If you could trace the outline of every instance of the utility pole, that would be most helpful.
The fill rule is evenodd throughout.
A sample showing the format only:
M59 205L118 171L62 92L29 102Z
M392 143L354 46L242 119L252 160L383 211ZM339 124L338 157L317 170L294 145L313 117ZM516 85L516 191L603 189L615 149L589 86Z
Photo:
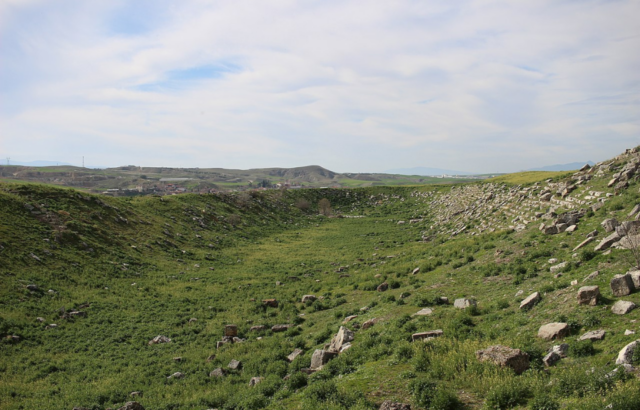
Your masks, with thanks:
M7 162L7 166L11 165L10 164L10 157L8 157L6 158Z
M82 168L84 168L85 167L84 162L84 155L82 158Z

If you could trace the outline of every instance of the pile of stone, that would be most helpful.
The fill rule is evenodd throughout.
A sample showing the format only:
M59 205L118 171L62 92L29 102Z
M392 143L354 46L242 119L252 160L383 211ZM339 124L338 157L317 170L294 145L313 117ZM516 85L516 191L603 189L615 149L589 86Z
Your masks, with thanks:
M528 354L518 349L513 349L509 347L500 345L495 345L482 350L475 351L476 358L481 362L489 361L490 362L501 367L508 367L514 370L515 374L521 374L529 368L530 363Z
M542 223L539 228L539 230L546 234L552 235L564 232L572 232L576 230L580 218L584 216L585 211L581 209L582 210L575 210L569 211L560 215L549 225Z
M354 339L354 332L353 332L345 327L341 326L337 334L333 338L330 344L323 349L319 349L315 350L312 356L310 368L301 370L307 373L312 373L316 371L321 370L324 365L344 351L351 347L351 343Z
M222 339L216 343L216 348L219 349L226 344L231 343L241 343L247 340L238 337L238 330L236 325L231 324L225 326L224 331L224 335Z

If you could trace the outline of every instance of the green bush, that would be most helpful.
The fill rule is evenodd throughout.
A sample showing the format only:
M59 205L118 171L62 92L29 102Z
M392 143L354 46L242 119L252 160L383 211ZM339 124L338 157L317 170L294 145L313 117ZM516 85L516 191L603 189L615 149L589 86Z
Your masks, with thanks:
M510 378L495 386L490 390L486 398L485 404L485 408L493 410L500 410L509 409L526 403L529 392L528 386L523 383L518 378Z
M559 403L555 400L549 395L545 393L536 394L531 402L530 401L529 408L531 410L557 410L560 408Z
M301 388L307 385L308 381L307 375L301 372L296 372L291 375L286 381L285 385L291 390L296 390Z
M592 341L590 340L583 340L572 343L569 347L569 355L575 357L585 357L593 355L595 352Z
M437 386L435 382L425 379L413 379L409 384L409 390L412 396L413 402L418 406L427 409L431 406L432 401L435 395L436 389Z

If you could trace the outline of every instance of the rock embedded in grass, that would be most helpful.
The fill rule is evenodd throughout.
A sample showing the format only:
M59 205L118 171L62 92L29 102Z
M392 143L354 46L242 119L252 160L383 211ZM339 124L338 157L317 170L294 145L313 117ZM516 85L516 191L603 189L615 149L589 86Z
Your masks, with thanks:
M597 304L598 298L600 295L600 291L598 286L583 286L578 290L577 295L578 304L583 305L587 305L594 306Z
M411 405L397 402L389 401L391 400L385 400L381 405L379 409L380 410L411 410Z
M225 376L225 372L224 369L220 368L217 368L210 372L209 377L216 377L221 378Z
M508 367L514 370L515 374L520 374L529 369L530 363L528 354L519 349L513 349L509 347L500 345L494 345L482 350L475 351L476 358L481 362L488 361L502 367Z
M533 308L541 299L541 297L539 292L534 292L521 302L520 307L518 308L527 310Z
M264 380L264 377L253 377L250 379L249 386L252 387L258 384Z
M301 354L303 353L303 350L299 349L295 349L291 354L287 356L287 361L292 362Z
M454 307L457 308L461 309L465 309L472 306L477 306L477 304L476 300L472 299L460 298L461 299L456 299L454 302Z
M640 339L626 345L619 353L615 364L621 365L628 364L633 365L633 359L635 351L640 348Z
M624 315L630 312L634 309L636 308L636 304L630 301L623 301L619 300L613 305L611 309L612 313L619 315Z
M616 275L611 279L610 284L611 289L614 296L626 296L632 293L635 287L634 288L633 279L629 273L623 275L621 274Z
M242 368L242 362L234 359L232 359L229 363L227 367L232 370L241 370Z
M329 352L331 351L316 349L312 355L310 369L313 370L319 370L327 363L338 355L338 352Z
M596 330L590 331L586 333L579 337L579 341L587 340L596 341L603 340L605 336L605 331L600 329L601 330Z
M271 331L274 332L283 332L287 330L292 327L293 327L293 324L279 324L281 325L276 325L272 326Z
M430 308L424 308L419 311L413 314L413 316L428 316L432 314L433 312L434 311Z
M312 302L316 300L317 299L315 295L304 295L301 300L302 303L306 303L308 301Z
M117 409L118 410L145 410L143 406L139 403L134 401L132 402L128 402L123 406Z
M428 331L424 332L416 333L412 335L412 341L423 341L437 337L443 336L443 332L440 328L436 330Z
M344 344L350 342L354 340L354 332L353 332L345 327L341 326L338 332L332 340L328 349L331 352L339 352Z
M538 333L538 337L546 340L550 340L563 338L569 334L569 327L567 323L554 322L544 325L540 327Z
M170 343L171 341L171 339L167 337L162 335L159 335L155 337L147 344L151 345L163 343Z

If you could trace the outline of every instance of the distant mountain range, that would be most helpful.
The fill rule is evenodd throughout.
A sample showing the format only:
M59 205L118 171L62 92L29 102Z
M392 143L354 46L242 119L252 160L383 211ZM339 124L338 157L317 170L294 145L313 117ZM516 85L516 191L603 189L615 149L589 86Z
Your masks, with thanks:
M51 161L44 161L42 160L26 162L16 161L10 160L10 165L32 166L34 167L55 166L59 165L60 166L66 165L65 166L71 165L73 164L63 162ZM1 164L6 166L6 163Z
M384 171L384 173L391 174L409 175L430 176L453 175L473 175L477 173L435 168L421 167L415 167L413 168L392 169L390 170Z
M591 161L584 162L576 162L564 164L549 165L544 167L534 168L525 171L566 171L577 170L581 168L586 164L588 164L591 166L595 165L595 163Z
M21 161L16 161L10 160L10 165L14 165L34 167L38 167L61 166L76 166L76 165L64 162L41 160L27 162ZM98 168L102 169L105 168L109 168L104 166L86 165L85 168L89 168L94 169ZM1 165L6 165L6 160L1 163Z

